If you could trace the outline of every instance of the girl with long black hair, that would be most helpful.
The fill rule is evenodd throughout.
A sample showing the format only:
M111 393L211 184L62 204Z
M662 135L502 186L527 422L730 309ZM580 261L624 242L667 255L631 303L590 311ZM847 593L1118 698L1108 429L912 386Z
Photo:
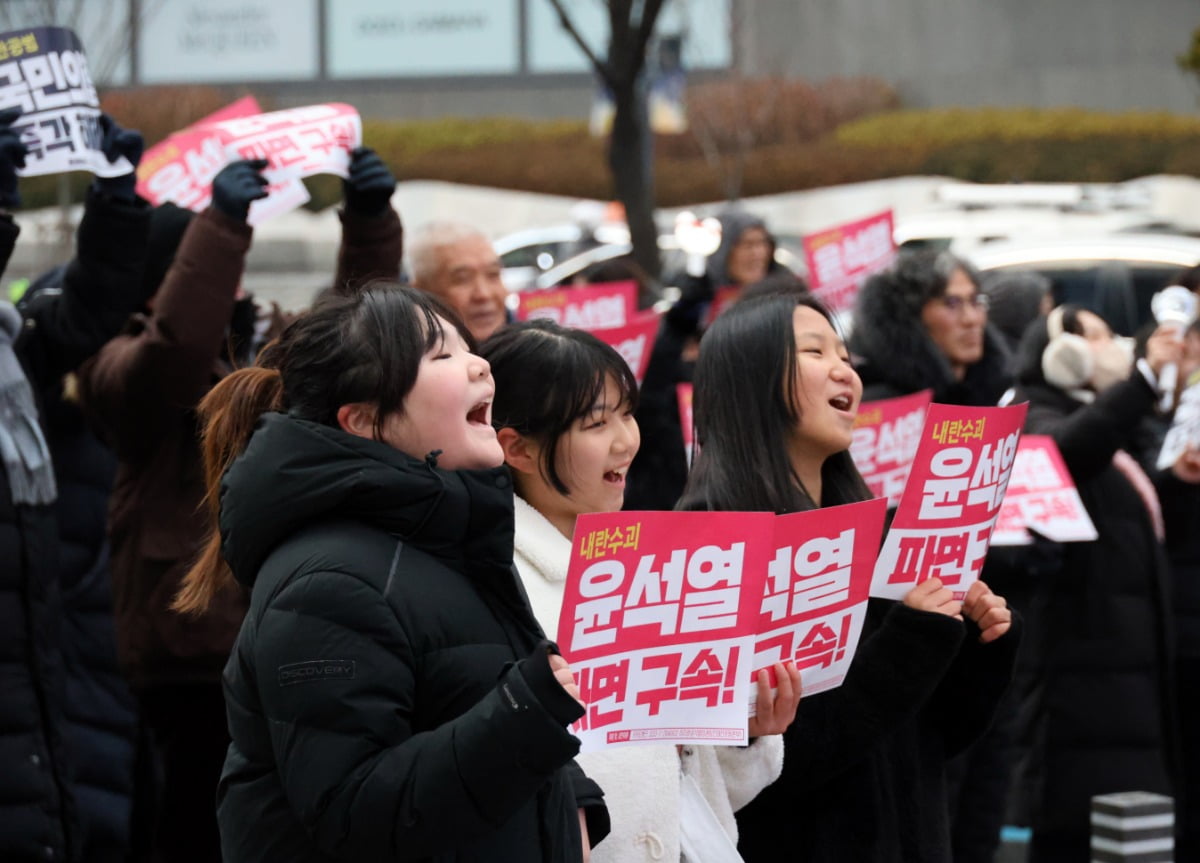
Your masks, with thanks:
M983 732L1010 677L1017 639L1006 603L978 581L960 602L934 577L915 586L900 602L872 600L859 647L842 687L802 700L795 722L786 730L782 777L738 813L739 849L746 861L950 861L950 848L944 771L946 760ZM868 499L869 493L847 451L863 388L828 312L812 297L791 291L742 299L717 319L702 341L695 376L694 409L699 451L679 509L793 512Z

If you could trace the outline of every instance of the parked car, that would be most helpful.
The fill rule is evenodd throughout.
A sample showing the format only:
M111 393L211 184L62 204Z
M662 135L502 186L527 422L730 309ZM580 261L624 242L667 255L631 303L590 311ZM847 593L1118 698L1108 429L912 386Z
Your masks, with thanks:
M1026 269L1039 272L1052 280L1054 301L1078 303L1101 314L1120 334L1131 335L1151 320L1150 298L1183 269L1200 264L1200 238L1154 233L1113 233L1104 235L1055 239L998 241L978 247L967 258L982 271Z

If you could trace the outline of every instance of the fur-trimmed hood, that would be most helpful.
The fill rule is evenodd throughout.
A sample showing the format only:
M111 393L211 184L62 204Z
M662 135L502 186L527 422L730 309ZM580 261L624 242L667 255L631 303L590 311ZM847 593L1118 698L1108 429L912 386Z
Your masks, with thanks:
M1001 336L990 324L985 328L983 358L969 368L963 381L956 381L945 357L929 337L910 298L892 288L891 281L872 277L863 287L858 297L849 345L864 386L864 401L900 396L928 388L933 390L935 403L994 406L1011 383L1010 356Z

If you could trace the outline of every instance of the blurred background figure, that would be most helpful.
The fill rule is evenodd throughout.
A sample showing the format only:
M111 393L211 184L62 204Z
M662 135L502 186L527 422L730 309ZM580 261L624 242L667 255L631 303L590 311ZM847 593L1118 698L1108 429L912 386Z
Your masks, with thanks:
M476 340L482 342L509 320L506 304L507 292L501 279L501 262L491 243L481 231L464 223L447 221L427 224L416 231L409 242L411 280L414 287L436 296L457 311Z

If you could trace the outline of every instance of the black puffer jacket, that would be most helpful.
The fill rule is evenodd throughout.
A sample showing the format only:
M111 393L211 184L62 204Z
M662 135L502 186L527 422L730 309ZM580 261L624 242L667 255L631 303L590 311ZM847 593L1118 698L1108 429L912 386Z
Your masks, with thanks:
M224 553L238 579L252 588L251 606L224 675L232 743L217 796L223 849L227 863L247 861L573 861L582 858L577 808L587 808L593 842L608 829L599 791L571 761L580 744L563 727L583 712L551 676L542 637L512 567L512 492L507 470L448 472L336 429L271 413L223 481L221 521Z
M1040 577L1029 608L1030 634L1019 661L1017 683L1020 698L1021 750L1013 796L1035 830L1034 845L1054 837L1059 860L1087 860L1089 800L1095 794L1134 790L1172 794L1178 751L1173 719L1172 646L1167 563L1143 497L1113 461L1114 453L1126 444L1142 418L1151 412L1157 395L1139 372L1103 391L1088 405L1045 383L1039 360L1047 341L1044 323L1030 327L1021 346L1017 400L1030 402L1025 432L1053 436L1100 537L1094 541L1061 545L1061 565Z
M81 649L70 626L64 623L59 564L62 543L53 505L14 505L7 475L0 466L0 767L0 861L65 861L80 853L82 832L70 788L72 758L78 758L78 749L67 747L64 708L68 693L64 671L64 640ZM49 291L20 309L25 325L13 348L35 393L45 391L115 334L126 317L140 303L143 260L149 209L143 201L125 204L91 188L77 235L77 255L64 271L61 290ZM0 272L7 263L19 231L9 216L0 218Z
M882 600L872 600L860 644L842 687L802 699L795 722L786 730L783 775L737 814L740 852L748 863L795 859L822 863L947 863L951 860L949 816L946 805L946 763L985 731L1009 682L1021 634L1020 617L1014 614L1013 628L996 642L981 645L976 624Z
M867 280L858 297L849 345L864 387L863 402L907 395L927 388L933 390L933 401L942 404L994 406L1011 384L1009 353L1000 334L990 325L985 328L983 357L968 368L962 381L955 380L946 357L929 337L921 320L899 292L891 291L891 282L884 279Z

